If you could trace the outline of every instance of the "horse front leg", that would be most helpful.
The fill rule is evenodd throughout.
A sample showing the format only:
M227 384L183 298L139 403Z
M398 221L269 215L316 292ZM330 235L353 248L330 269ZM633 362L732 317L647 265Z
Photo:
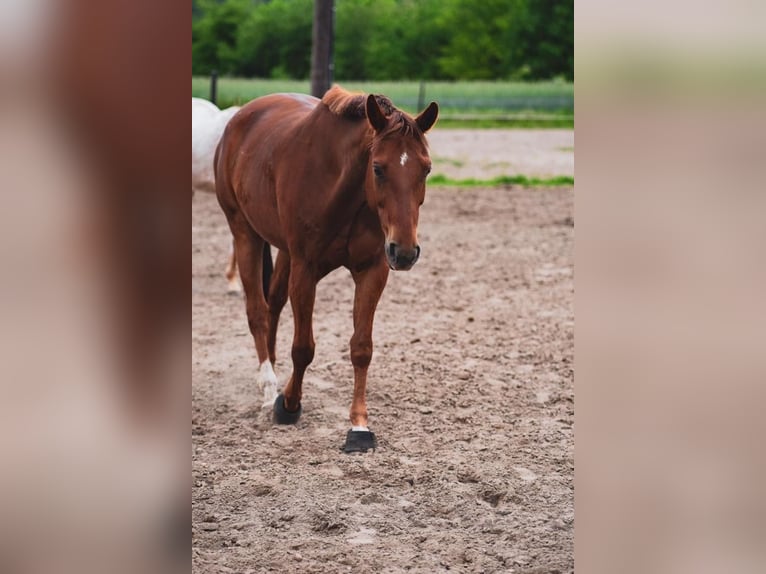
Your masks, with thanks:
M286 386L274 403L274 422L281 424L291 424L296 423L301 413L302 383L306 369L313 360L315 345L313 334L312 319L316 290L317 276L310 267L292 259L290 263L289 280L289 296L294 317L294 333L292 351L293 372Z
M367 373L373 351L372 333L375 310L388 278L389 268L383 257L375 265L361 270L352 270L352 275L355 282L354 313L354 333L350 342L350 355L354 370L354 391L350 414L352 429L348 432L344 452L364 452L376 446L375 435L368 430L368 417L366 401L366 393Z

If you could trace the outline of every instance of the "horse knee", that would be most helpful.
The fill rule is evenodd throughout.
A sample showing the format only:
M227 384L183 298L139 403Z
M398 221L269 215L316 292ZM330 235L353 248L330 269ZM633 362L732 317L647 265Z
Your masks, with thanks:
M370 364L373 352L373 348L371 339L364 339L356 340L352 338L350 346L350 351L351 361L354 367L366 368Z
M313 361L315 346L313 343L306 345L293 345L292 350L292 356L293 364L296 369L304 369Z

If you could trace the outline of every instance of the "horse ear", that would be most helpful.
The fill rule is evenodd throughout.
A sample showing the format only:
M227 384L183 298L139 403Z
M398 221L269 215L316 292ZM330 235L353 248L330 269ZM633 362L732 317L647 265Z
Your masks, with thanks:
M427 108L415 119L416 123L422 132L425 133L433 126L437 119L439 110L437 102L431 102Z
M378 132L382 131L385 127L387 123L387 119L381 110L373 94L367 96L366 107L366 112L368 120L374 129Z

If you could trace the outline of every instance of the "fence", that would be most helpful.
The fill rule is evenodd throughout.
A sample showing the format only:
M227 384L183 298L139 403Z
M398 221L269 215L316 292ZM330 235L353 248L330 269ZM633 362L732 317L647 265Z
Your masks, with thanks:
M501 122L527 121L540 124L567 125L573 123L574 105L574 92L572 83L556 82L524 83L516 82L428 82L405 81L401 82L338 82L347 89L372 93L383 93L390 97L397 106L411 113L422 110L429 101L434 100L440 104L442 121L478 121ZM290 92L309 93L309 81L229 78L208 78L200 77L192 78L192 96L216 98L221 107L240 105L257 97L276 92Z

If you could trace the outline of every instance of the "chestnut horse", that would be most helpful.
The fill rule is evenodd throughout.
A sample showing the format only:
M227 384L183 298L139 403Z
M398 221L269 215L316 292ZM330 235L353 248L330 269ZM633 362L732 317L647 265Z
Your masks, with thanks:
M421 255L417 239L418 214L425 197L425 182L431 166L425 135L438 117L438 105L433 102L415 119L396 108L388 98L378 95L351 94L336 86L321 99L295 94L276 94L259 98L245 105L229 122L216 151L216 192L232 232L246 298L246 313L260 364L258 382L269 405L273 401L274 422L285 424L296 423L301 412L303 374L315 356L312 318L317 281L341 265L350 270L355 286L353 314L354 332L349 345L354 372L354 390L350 413L352 428L346 436L345 452L364 451L375 447L375 436L367 428L366 381L373 350L372 339L374 312L391 270L409 270ZM289 295L294 316L293 371L281 394L277 395L274 370L276 333L280 313ZM279 249L268 293L263 293L263 243L268 242Z

